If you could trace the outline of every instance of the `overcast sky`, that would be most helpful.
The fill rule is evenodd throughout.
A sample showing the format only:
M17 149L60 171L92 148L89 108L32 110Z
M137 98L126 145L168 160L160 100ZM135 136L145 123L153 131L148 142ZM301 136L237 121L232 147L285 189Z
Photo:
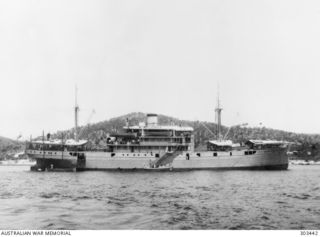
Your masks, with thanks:
M182 119L214 121L214 109L216 102L218 81L223 109L222 122L228 126L246 122L252 125L262 124L267 127L296 132L320 133L320 1L273 0L223 0L219 1L193 0L117 0L87 1L71 0L31 1L0 0L0 7L0 136L15 138L21 133L26 137L40 135L43 129L49 132L73 127L74 86L78 85L81 124L86 124L93 108L96 112L90 122L95 122L132 112L153 112L176 117Z

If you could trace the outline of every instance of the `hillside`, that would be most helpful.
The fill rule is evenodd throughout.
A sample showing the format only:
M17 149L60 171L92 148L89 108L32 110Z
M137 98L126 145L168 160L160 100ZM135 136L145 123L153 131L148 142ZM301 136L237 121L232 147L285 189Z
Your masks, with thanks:
M300 156L306 156L308 152L314 157L320 157L320 135L318 134L313 135L305 134L300 134L267 128L249 128L237 126L230 129L227 139L231 139L235 142L243 142L249 139L261 139L280 140L297 143L297 145L292 146L290 150L297 150ZM136 125L140 122L144 122L146 119L146 114L139 112L137 113L132 113L93 124L88 125L80 128L81 139L88 139L92 147L95 148L103 147L108 133L121 130L126 123L127 118L130 125ZM186 126L190 126L194 128L195 142L195 147L204 147L208 139L215 139L214 135L216 131L216 127L214 123L208 122L192 121L182 120L164 115L158 115L159 120L159 124L172 124ZM72 129L67 131L59 131L52 136L56 138L67 137L73 137L74 130ZM222 134L226 134L229 128L222 126Z
M0 135L0 160L2 159L6 159L13 158L14 155L18 152L22 151L24 148L24 144L10 139L9 138L1 137Z

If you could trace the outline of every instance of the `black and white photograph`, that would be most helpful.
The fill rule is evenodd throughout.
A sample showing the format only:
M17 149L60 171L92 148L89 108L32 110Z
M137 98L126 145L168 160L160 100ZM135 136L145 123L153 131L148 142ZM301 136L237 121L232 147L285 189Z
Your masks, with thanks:
M320 100L320 0L78 0L0 0L0 236L77 236L85 231L106 236L116 230L157 230L153 233L173 235L208 230L207 234L242 233L267 233L271 231L278 235L290 232L292 236L320 236L320 111L318 104Z

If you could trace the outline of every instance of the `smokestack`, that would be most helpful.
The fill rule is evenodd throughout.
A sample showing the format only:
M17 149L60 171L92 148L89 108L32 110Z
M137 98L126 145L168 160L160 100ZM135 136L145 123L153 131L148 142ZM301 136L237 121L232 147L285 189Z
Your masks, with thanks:
M157 126L158 124L158 118L157 114L147 114L147 126Z

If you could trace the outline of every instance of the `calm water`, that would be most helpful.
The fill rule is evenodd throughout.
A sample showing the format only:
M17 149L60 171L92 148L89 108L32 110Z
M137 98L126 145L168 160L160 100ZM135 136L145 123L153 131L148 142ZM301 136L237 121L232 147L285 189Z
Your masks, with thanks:
M144 172L82 172L76 173L30 172L28 167L0 166L0 229L320 229L320 165L316 166L291 166L289 171L205 171L148 173Z

